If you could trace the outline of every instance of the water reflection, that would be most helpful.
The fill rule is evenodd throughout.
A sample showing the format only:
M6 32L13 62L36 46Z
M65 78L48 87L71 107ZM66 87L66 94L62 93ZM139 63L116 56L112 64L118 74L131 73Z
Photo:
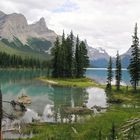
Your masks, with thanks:
M38 81L40 80L35 80L36 77L42 76L46 76L46 72L44 71L31 71L27 70L29 71L0 71L0 75L1 77L0 79L3 96L3 100L10 101L17 98L19 96L23 93L26 94L31 97L32 102L31 104L27 106L27 112L21 116L19 118L20 122L25 122L27 123L36 121L45 122L59 122L63 123L68 122L75 122L82 118L85 114L89 114L89 112L88 111L92 109L95 105L103 107L106 107L106 95L103 89L95 88L91 88L85 89L77 88L63 87L47 85L45 83ZM11 109L6 105L4 103L3 107L6 113L12 113L12 109Z
M106 83L107 75L107 69L105 68L88 68L86 71L86 76L90 78L92 78L98 82L104 84ZM130 85L130 77L129 73L127 69L122 69L122 83L120 84L126 85ZM113 69L113 79L115 79L115 73L115 69ZM111 83L114 84L115 82L115 80Z

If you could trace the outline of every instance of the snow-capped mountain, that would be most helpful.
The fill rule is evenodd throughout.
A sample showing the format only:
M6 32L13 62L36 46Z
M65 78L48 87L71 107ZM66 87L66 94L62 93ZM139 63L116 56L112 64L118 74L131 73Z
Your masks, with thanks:
M124 68L128 68L129 62L130 62L131 54L131 48L129 48L129 50L125 53L121 55L121 60L123 69Z
M87 47L88 49L88 54L90 61L90 66L93 67L107 67L108 61L110 56L108 54L104 49L100 48L94 48L89 46Z
M20 51L32 52L44 54L48 54L48 53L53 45L53 43L55 40L57 36L57 35L54 31L50 30L47 26L44 18L40 18L40 20L32 24L28 24L28 23L25 16L21 14L14 13L10 14L6 14L1 11L0 12L0 46L9 46L13 48L14 49L13 52L18 49L18 53ZM110 57L106 51L104 49L100 48L96 48L90 47L86 41L85 42L87 46L89 59L90 59L90 67L107 67L109 58ZM129 49L125 54L121 55L122 63L123 67L127 67L128 66L131 53L131 49ZM113 62L115 59L116 58L113 58Z

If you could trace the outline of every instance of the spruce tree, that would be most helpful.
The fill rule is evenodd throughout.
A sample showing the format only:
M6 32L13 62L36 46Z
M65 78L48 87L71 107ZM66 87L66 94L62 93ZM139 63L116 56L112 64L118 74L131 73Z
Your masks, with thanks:
M67 59L67 44L66 43L65 34L63 30L62 41L61 47L59 52L60 60L60 77L67 77L67 64L68 66Z
M78 77L76 78L80 77L80 73L79 72L81 69L80 59L80 55L79 42L79 37L77 36L76 40L76 44L75 57L75 77Z
M122 76L121 65L121 60L118 52L117 50L116 63L116 68L115 72L116 84L116 90L120 90L120 84Z
M75 77L79 78L84 76L85 70L85 68L87 68L89 64L89 59L87 53L87 49L85 44L82 40L80 43L78 35L76 41L76 46L74 46L74 36L72 32L71 32L69 36L67 36L66 40L65 37L64 31L62 37L62 41L60 44L58 37L56 40L54 44L54 46L52 50L53 61L53 67L52 76L57 77L61 77L65 78L66 77L71 77L69 78Z
M55 43L54 44L54 49L53 47L52 52L53 60L52 61L53 65L52 63L53 67L52 76L55 77L59 77L60 71L60 60L59 62L60 58L58 57L60 57L59 53L60 55L60 46L59 39L57 36Z
M79 46L80 51L79 52L80 57L81 67L80 75L82 78L85 73L86 69L89 65L89 59L86 46L84 42L85 41L81 41L81 42Z
M72 30L69 37L70 39L70 45L68 49L68 53L69 65L69 75L71 78L73 74L74 60L74 36Z
M113 76L112 67L112 58L110 57L107 70L107 81L106 90L112 91L111 90L112 87L111 84Z
M134 31L134 35L132 36L133 42L132 40L131 51L131 57L129 67L128 67L131 79L130 81L132 86L133 86L134 90L134 91L138 91L137 90L138 83L140 79L140 54L139 43L139 39L137 34L138 26L137 28L137 23L136 23Z

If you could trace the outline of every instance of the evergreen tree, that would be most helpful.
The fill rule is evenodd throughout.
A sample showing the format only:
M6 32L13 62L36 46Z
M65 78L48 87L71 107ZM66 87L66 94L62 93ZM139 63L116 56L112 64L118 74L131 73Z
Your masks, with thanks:
M60 46L59 39L57 36L55 43L54 44L54 48L52 49L53 61L52 60L53 65L52 63L53 67L52 76L55 77L59 77L60 71L59 72L60 66L59 58Z
M116 63L116 68L115 72L116 84L116 89L119 90L120 90L120 84L122 75L121 68L121 60L118 52L117 50Z
M60 60L60 77L66 77L67 73L66 75L67 72L66 69L67 71L67 58L66 60L67 56L67 50L66 43L65 34L63 30L62 41L61 47L59 53L60 58L59 56Z
M77 36L76 40L76 44L75 57L75 75L77 78L80 77L80 73L79 72L81 68L80 59L80 55L79 42L79 37Z
M84 41L82 41L79 46L80 51L79 52L80 57L81 67L80 76L82 77L85 73L86 69L84 68L87 68L89 65L89 58L87 53L87 49L85 44Z
M106 89L110 91L111 91L112 86L111 85L113 75L112 68L112 58L110 57L107 70L107 84Z
M71 77L69 78L76 77L83 77L84 73L85 73L85 69L84 68L88 67L89 63L89 59L87 55L87 49L85 44L82 40L82 42L79 41L79 37L77 36L76 42L76 46L74 46L74 37L72 31L69 36L68 35L66 39L65 40L65 36L64 31L62 37L62 42L60 43L58 39L57 37L57 39L52 50L53 61L53 67L52 76L57 77Z
M136 22L134 33L133 37L132 35L133 41L131 47L131 57L129 67L128 67L131 79L131 81L130 81L132 86L133 86L135 92L137 89L138 83L140 79L140 54L139 43L139 39L137 35L137 31L138 29L137 24Z
M73 53L74 51L74 38L73 33L71 30L70 36L67 37L67 62L70 62L66 64L69 66L67 66L67 70L68 74L67 75L68 77L72 77L73 73L73 69L74 61L73 63L74 59Z

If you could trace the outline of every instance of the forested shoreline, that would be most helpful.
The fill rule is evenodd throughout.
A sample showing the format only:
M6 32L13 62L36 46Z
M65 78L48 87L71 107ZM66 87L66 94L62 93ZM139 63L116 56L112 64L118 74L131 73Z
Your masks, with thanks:
M41 61L41 60L30 57L22 58L21 56L15 55L10 55L4 52L0 52L0 67L1 69L6 68L24 68L39 69L43 69L47 68L48 62L49 61Z

